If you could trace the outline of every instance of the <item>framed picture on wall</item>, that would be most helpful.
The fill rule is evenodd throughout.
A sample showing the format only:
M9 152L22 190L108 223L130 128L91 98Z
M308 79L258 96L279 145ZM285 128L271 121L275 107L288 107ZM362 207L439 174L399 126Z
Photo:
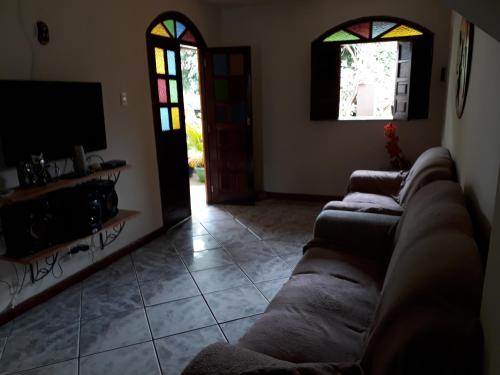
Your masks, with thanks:
M474 35L474 25L462 17L462 20L459 32L459 41L456 72L457 76L456 107L458 119L462 117L464 111L466 100L469 82L471 67Z

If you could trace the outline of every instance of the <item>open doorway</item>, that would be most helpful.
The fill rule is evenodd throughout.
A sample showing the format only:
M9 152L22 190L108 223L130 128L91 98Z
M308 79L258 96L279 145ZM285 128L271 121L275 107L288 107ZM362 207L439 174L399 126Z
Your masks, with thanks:
M180 54L182 75L186 136L188 158L190 191L191 201L191 210L195 212L200 208L206 206L207 201L206 190L205 159L203 128L203 113L201 105L201 94L199 60L199 52L197 47L183 44L180 44Z

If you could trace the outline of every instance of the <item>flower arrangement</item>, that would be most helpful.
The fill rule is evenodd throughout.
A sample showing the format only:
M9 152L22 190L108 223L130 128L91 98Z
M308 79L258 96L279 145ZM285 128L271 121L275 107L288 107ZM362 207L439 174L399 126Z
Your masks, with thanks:
M384 135L388 140L385 146L390 158L390 162L392 167L397 170L406 170L411 167L411 163L406 159L399 146L399 138L396 133L397 129L396 125L392 123L387 123L384 127Z

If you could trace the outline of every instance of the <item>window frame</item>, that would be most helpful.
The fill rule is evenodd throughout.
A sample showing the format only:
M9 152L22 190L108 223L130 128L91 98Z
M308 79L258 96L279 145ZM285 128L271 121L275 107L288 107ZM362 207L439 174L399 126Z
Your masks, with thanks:
M411 58L410 62L411 68L408 85L407 106L407 115L393 117L398 120L407 120L428 118L432 69L434 34L424 27L408 20L387 16L372 16L353 19L338 25L324 32L311 43L311 64L310 119L314 121L330 120L339 121L384 121L380 119L355 119L339 119L341 68L341 58L340 53L342 44L374 43L395 41L411 43ZM361 39L356 40L324 41L331 35L339 31L344 30L354 25L367 22L390 22L396 24L383 32L374 39L370 27L370 39L351 30L347 31ZM383 38L383 36L402 25L408 26L422 32L422 35L414 36L395 37ZM397 82L394 95L397 96Z

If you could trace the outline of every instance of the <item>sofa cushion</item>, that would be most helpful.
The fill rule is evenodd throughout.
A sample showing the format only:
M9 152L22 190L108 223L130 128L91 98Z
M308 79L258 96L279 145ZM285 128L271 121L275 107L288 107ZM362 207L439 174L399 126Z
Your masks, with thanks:
M427 150L421 154L415 162L405 179L402 187L396 200L404 207L418 190L424 186L434 181L441 180L451 180L454 176L454 170L453 161L449 152L445 147L435 147Z
M377 264L361 258L354 258L348 254L325 249L313 248L308 250L295 269L293 275L273 299L265 313L240 340L239 345L278 359L296 363L313 362L348 362L359 360L363 349L364 335L370 324L378 298L379 284L374 280L380 276Z
M481 296L482 272L480 257L472 235L472 227L464 202L464 198L459 185L450 181L438 181L421 188L410 201L396 231L396 245L388 268L375 318L369 334L362 364L364 369L372 375L393 374L431 374L466 373L474 367L481 345L478 319Z
M403 209L395 199L389 196L366 193L354 192L346 195L342 201L332 201L326 204L324 208L326 210L330 209L337 210L354 211L374 213L378 213L401 216Z

